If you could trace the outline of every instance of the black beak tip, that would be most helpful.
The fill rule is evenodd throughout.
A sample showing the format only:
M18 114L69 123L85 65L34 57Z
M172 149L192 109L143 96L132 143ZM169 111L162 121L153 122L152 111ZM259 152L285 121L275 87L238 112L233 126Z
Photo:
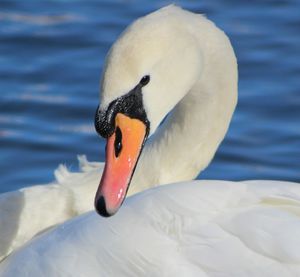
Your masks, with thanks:
M95 208L98 214L104 217L109 217L113 215L114 214L111 214L107 211L104 197L102 196L101 196L95 199Z

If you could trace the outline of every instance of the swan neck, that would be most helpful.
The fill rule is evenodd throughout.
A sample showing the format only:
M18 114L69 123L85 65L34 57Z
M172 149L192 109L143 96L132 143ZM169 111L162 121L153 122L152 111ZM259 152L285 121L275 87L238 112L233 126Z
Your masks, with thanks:
M136 170L132 183L131 193L143 190L152 186L194 179L211 161L220 143L223 139L227 131L237 100L237 65L235 55L229 40L226 35L211 22L207 20L201 23L202 26L195 26L197 30L194 35L198 42L203 59L203 67L199 73L199 77L171 112L164 123L156 132L152 139L147 143Z

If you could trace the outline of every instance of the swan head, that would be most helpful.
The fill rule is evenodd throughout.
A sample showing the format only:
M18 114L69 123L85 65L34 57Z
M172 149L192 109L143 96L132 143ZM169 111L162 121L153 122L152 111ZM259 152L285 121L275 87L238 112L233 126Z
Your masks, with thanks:
M108 53L103 71L101 83L100 105L97 110L95 120L95 126L98 133L107 140L106 151L106 164L95 199L95 207L98 213L104 216L113 215L120 207L125 197L139 157L148 136L155 132L161 121L167 114L184 96L192 87L199 77L202 61L201 52L194 37L189 31L186 25L182 24L182 13L190 14L174 6L168 6L136 21L125 30L113 45Z

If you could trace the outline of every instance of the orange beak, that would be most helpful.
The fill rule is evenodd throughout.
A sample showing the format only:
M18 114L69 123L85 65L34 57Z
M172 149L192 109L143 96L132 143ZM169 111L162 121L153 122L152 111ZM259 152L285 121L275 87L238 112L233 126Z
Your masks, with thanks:
M95 208L100 215L108 217L116 213L124 200L138 160L144 144L147 134L147 129L145 124L141 121L137 119L133 119L121 113L118 113L115 118L115 132L107 139L106 152L106 161L104 171L95 198Z

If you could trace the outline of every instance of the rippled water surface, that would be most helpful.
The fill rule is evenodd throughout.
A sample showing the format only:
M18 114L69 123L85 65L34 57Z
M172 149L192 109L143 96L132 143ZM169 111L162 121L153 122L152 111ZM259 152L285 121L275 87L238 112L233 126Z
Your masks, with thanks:
M45 183L53 180L53 172L59 163L65 163L72 171L77 169L76 154L86 154L89 160L104 161L104 141L99 139L95 133L93 125L94 113L98 103L99 77L102 69L104 57L110 46L124 28L136 18L169 3L168 1L16 1L2 1L0 5L0 143L1 150L0 169L0 192L40 183ZM239 88L239 103L228 134L210 166L201 174L201 178L238 180L249 179L278 179L300 181L300 5L299 1L174 1L178 4L195 12L204 13L228 34L233 44L238 58L240 75Z

